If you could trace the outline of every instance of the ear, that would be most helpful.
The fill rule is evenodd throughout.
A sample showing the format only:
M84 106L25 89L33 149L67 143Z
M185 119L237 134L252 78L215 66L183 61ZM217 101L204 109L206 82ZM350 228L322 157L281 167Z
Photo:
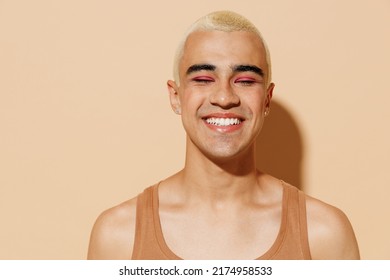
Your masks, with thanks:
M266 102L265 101L266 108L270 108L272 96L273 96L273 91L275 87L275 84L274 83L270 83L267 89L267 93Z
M170 103L172 108L175 113L180 115L181 113L181 105L179 96L178 91L178 87L175 81L171 80L167 80L167 85L169 93Z

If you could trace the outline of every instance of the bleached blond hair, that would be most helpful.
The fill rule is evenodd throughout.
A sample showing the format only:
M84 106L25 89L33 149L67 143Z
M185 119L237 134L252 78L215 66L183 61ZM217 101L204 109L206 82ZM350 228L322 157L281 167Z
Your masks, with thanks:
M268 72L266 84L268 85L271 81L271 62L269 50L266 43L258 29L247 19L241 15L234 12L228 11L216 11L218 12L213 12L202 17L192 24L185 34L179 44L174 57L173 76L175 81L179 86L180 80L179 65L184 53L184 49L186 42L188 38L193 32L200 31L220 31L227 32L240 31L244 31L249 32L255 34L259 38L263 45L265 50L266 60L268 68Z

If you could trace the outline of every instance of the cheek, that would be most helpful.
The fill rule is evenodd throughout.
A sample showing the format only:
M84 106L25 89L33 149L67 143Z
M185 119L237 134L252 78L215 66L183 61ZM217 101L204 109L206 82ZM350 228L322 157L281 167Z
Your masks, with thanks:
M266 101L265 95L263 94L253 94L249 95L243 95L241 99L242 103L245 103L249 107L253 114L260 113L265 109Z
M182 109L182 113L195 114L196 114L197 110L201 107L204 102L204 94L198 92L190 91L185 91L180 96L180 100Z

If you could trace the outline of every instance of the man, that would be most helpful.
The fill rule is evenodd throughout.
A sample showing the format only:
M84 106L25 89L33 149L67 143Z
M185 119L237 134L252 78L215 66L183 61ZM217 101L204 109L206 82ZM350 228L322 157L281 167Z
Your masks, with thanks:
M271 81L270 62L268 50L259 32L248 20L232 12L215 12L204 17L194 23L178 49L175 60L174 81L167 81L171 106L181 118L187 134L185 166L180 172L147 189L137 197L104 212L98 219L92 231L88 259L359 259L359 254L356 239L348 219L340 210L308 196L284 182L257 170L255 160L255 140L269 111L274 85Z

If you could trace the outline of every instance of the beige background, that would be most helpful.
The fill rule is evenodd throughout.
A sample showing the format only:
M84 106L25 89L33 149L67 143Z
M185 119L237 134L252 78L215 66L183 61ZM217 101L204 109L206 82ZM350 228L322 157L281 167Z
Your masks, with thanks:
M180 169L184 158L184 135L180 119L170 110L165 83L171 74L173 52L185 28L199 17L214 10L231 9L251 19L263 33L271 50L276 87L271 115L258 142L260 165L269 172L295 184L308 193L344 210L354 226L364 259L390 259L390 196L389 179L390 155L389 111L390 93L389 79L390 57L390 0L268 1L182 1L176 0L154 1L102 1L0 0L0 259L83 259L86 255L90 230L96 217L101 211L137 194L141 190Z

